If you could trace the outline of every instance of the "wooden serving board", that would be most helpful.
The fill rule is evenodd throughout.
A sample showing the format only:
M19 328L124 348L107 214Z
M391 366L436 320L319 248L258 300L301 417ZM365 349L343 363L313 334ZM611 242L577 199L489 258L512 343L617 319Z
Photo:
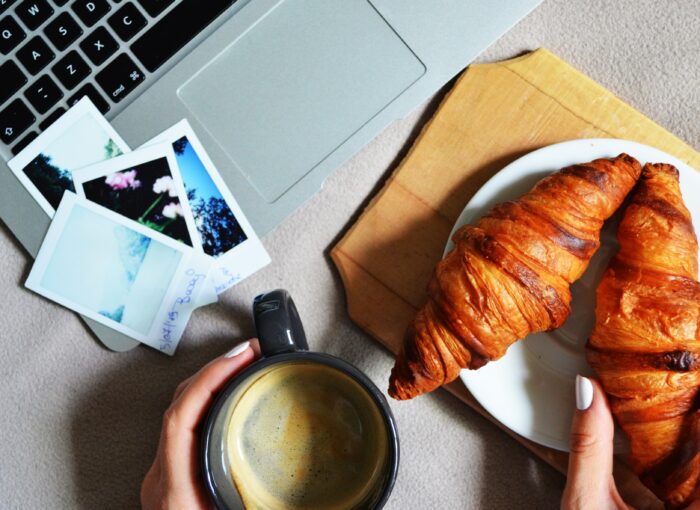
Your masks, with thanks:
M424 128L408 154L355 224L333 249L331 254L345 285L349 315L362 328L393 353L398 352L406 327L426 298L425 289L435 265L440 259L450 232L458 216L473 194L495 173L514 160L531 151L561 141L584 138L623 138L654 146L679 158L695 168L700 168L700 154L683 142L545 49L540 49L521 57L498 63L472 65L463 73ZM568 455L536 444L508 430L489 415L474 399L460 381L454 381L447 389L561 472L566 474ZM652 508L659 502L644 488L621 460L616 460L616 480L628 502L639 508Z

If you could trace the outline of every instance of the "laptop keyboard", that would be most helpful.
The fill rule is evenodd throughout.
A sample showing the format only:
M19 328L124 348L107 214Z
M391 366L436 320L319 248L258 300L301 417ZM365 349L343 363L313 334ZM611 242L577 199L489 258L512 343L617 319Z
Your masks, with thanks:
M154 81L152 74L171 61L185 45L227 11L238 0L0 0L0 141L9 147L14 155L19 152L78 100L87 95L102 113L106 114L127 98L127 102Z

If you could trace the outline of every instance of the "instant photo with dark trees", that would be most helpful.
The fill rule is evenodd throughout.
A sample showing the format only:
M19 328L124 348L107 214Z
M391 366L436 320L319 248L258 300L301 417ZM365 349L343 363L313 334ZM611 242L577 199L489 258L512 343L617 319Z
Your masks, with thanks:
M63 193L67 190L75 192L74 183L70 172L62 169L52 164L51 156L41 153L24 168L24 172L53 208L56 209L60 203Z
M215 257L223 254L247 239L247 238L231 210L223 198L219 197L210 197L206 200L201 197L197 197L196 188L188 192L188 199L193 212L204 251L209 255Z

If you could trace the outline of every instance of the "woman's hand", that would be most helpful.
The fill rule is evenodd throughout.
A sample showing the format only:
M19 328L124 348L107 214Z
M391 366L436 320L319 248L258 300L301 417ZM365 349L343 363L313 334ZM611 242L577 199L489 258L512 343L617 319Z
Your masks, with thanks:
M632 509L622 499L615 484L613 476L613 445L614 427L612 415L604 392L597 381L577 376L576 383L576 410L572 423L567 481L561 503L561 510L585 510ZM700 510L700 501L695 501L686 510Z
M166 411L164 415L160 441L154 462L146 475L141 488L141 502L143 510L173 510L178 509L199 510L212 508L212 504L203 484L199 459L200 442L197 429L212 402L214 396L230 378L254 360L256 356L250 341L241 344L225 355L212 361L191 377L181 383L176 389L171 406Z
M585 510L628 509L618 492L613 477L613 447L614 425L610 409L605 395L598 382L578 375L576 381L576 410L572 423L567 481L561 503L562 510Z

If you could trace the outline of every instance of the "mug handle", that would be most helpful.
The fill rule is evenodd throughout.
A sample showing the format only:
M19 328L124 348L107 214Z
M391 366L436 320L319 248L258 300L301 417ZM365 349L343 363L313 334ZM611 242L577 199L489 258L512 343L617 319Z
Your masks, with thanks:
M257 296L253 303L253 314L258 337L263 356L268 357L277 354L309 350L304 330L296 307L289 293L283 289L278 289Z

